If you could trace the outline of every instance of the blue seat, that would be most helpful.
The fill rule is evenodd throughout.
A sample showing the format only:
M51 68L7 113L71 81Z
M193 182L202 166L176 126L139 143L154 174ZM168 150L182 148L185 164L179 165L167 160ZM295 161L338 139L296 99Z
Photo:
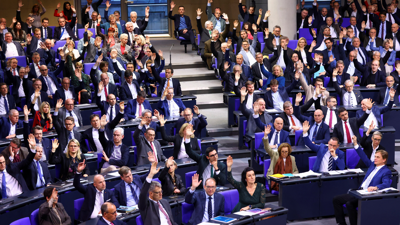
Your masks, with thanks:
M352 169L356 168L357 165L360 159L360 158L355 149L347 149L346 152L346 164L347 168Z
M236 188L232 190L225 191L223 192L219 192L224 196L225 200L225 215L228 215L232 213L232 211L236 205L239 201L239 194Z
M97 153L97 168L100 174L100 168L99 167L100 163L102 160L103 154L101 153Z
M265 47L265 43L261 43L261 48L260 50L262 53Z
M161 78L165 78L165 72L161 72L160 75Z
M65 47L66 41L57 41L52 48L57 54L58 48L62 48L64 45ZM58 54L57 55L58 57Z
M363 128L359 128L359 132L361 137L363 137L363 130L364 132Z
M75 41L75 49L79 48L78 47L79 41Z
M264 33L265 32L257 32L257 39L260 43L264 43L264 35L263 37Z
M161 181L157 178L153 178L155 179L152 179L152 181L155 181L160 183L161 185Z
M39 216L38 218L39 209L37 209L33 211L30 216L30 221L31 225L39 225Z
M30 221L29 217L25 217L23 218L22 218L11 223L9 224L12 225L29 225L31 224Z
M243 138L246 134L247 120L243 120ZM250 148L247 142L244 142L244 145L248 147L249 148Z
M100 110L96 111L95 111L91 114L95 114L99 116L100 119L102 117L101 112Z
M345 27L351 26L350 25L350 18L343 18L342 25L340 26Z
M52 29L52 34L54 37L54 34L55 26L47 26Z
M85 139L85 142L89 152L91 151L88 139Z
M84 35L85 29L83 28L79 29L78 30L78 38L81 39L85 36ZM88 28L88 30L90 30L94 35L95 33L95 29L93 28Z
M136 165L137 161L137 149L136 144L133 137L134 131L131 131L131 135L132 145L130 146L134 146L134 162Z
M262 132L258 132L260 133L255 133L254 149L259 149L262 142L262 138L264 137L264 133ZM264 162L262 156L259 155L257 151L257 153L256 156L258 160L257 160L259 164L259 165L263 165Z
M192 177L196 172L197 171L193 171L185 173L185 184L187 188L190 188L192 183Z
M212 68L217 69L218 69L217 66L218 65L217 58L214 58L214 64L212 64Z
M290 101L292 105L293 103L293 98L291 97L289 97L289 101Z
M289 40L289 42L287 46L289 48L293 50L295 50L297 47L298 40Z
M144 225L144 224L141 218L141 216L140 214L137 218L136 216L136 224L139 225Z
M84 198L80 198L75 200L74 201L74 219L78 221L79 221L79 219L80 211L84 201Z
M330 81L330 77L324 77L324 87L328 87L326 86L328 85Z
M313 38L309 31L309 28L303 28L299 29L299 38L303 37L307 40L307 44L309 41L312 42ZM315 28L314 29L317 33L317 29Z
M240 29L243 29L243 22L240 22Z
M84 66L84 73L89 75L92 68L95 64L96 63L85 63ZM98 68L99 70L99 67Z
M297 146L299 139L302 135L303 131L304 130L299 130L295 131L295 146Z
M184 45L185 51L186 54L187 52L187 45L192 43L191 42L191 41L186 39L183 37L177 35L178 33L177 31L176 33L176 38L179 42L180 40L180 45Z
M237 54L238 53L237 48L237 44L234 44L234 53Z
M181 207L182 213L182 222L183 224L187 224L192 216L194 210L194 206L191 204L189 204L185 202L183 202Z
M317 158L317 156L312 156L310 157L309 158L309 170L312 170L314 164Z
M198 145L200 149L200 152L203 154L201 142L201 139L198 139Z
M6 61L12 58L16 58L18 62L18 66L22 67L26 67L28 65L27 62L26 56L15 56L13 57L8 57L7 56Z
M271 191L269 184L269 180L267 176L268 170L270 166L271 161L270 159L266 159L265 161L264 159L264 176L266 181L265 186L267 190L271 192L271 194L275 195L279 195L279 191L273 190Z
M198 47L200 44L201 38L200 34L197 34L197 43ZM201 50L199 47L198 50L197 54L200 55L201 51Z

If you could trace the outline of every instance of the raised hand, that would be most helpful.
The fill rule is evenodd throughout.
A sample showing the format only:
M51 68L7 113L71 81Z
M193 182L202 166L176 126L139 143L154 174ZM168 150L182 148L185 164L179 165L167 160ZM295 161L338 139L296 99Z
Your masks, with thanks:
M98 91L101 92L102 92L103 88L104 90L104 85L103 81L100 81L98 85Z
M107 117L108 116L104 115L100 118L100 124L101 128L105 128L105 127L107 124Z
M74 6L72 5L71 4L71 9L74 14L76 14L76 10Z
M111 5L111 2L110 1L106 1L106 6L107 10Z
M226 165L227 163L228 171L230 171L233 164L233 160L231 156L229 155L227 158Z
M57 9L60 8L61 4L59 2L56 7Z
M257 32L257 25L253 23L252 26L253 31L256 32ZM274 40L275 40L275 39L274 38Z
M199 115L200 114L199 109L197 105L194 105L194 106L193 110L195 114Z
M240 91L242 97L245 97L246 96L248 92L246 87L242 87Z
M175 7L177 5L173 2L175 1L171 1L170 6L172 11Z
M148 5L145 9L145 17L148 18L149 16L150 7Z
M163 53L160 49L158 52L158 53L161 59L162 57L163 59Z
M235 81L238 82L240 78L240 72L236 72L235 75Z
M120 111L124 111L125 106L124 101L121 101L119 104L120 107Z
M236 20L234 22L234 27L237 28L239 24L239 22L240 21Z
M104 150L103 149L102 156L103 154L102 159L107 162L109 161L109 159Z
M168 167L170 167L175 163L173 162L174 158L173 156L172 156L168 158L166 164L164 164Z
M228 61L227 60L224 64L224 71L227 71L230 67L230 65Z
M193 175L192 178L192 184L191 189L194 190L201 184L202 180L199 180L199 176L197 173Z
M302 75L300 71L296 71L295 74L295 80L299 80L301 75Z
M150 42L150 37L146 35L145 38L147 44L151 43Z
M366 26L366 24L364 20L361 25L361 30L364 30Z
M308 23L311 24L312 24L312 19L313 21L312 16L309 16L308 19Z
M373 119L372 121L368 128L367 133L369 134L375 127Z
M34 149L36 146L36 142L35 138L33 134L29 134L28 140L27 140L31 149Z
M264 126L264 137L268 137L269 133L270 135L271 129L271 125L267 125L269 126Z
M24 105L23 111L25 116L28 116L31 110L30 108L29 111L27 105Z
M85 14L90 12L90 7L87 7L85 11Z
M310 127L309 123L306 119L303 123L303 128L302 128L303 130L303 134L306 134L308 131Z
M197 16L200 17L203 12L202 11L199 7L196 11L197 12Z
M394 99L396 91L394 88L391 88L389 94L391 100Z
M62 99L59 99L56 104L56 108L57 110L63 107L63 103L62 105L63 101Z
M295 102L297 106L302 100L304 98L302 97L302 93L298 93L297 92Z
M52 152L54 153L57 148L58 148L59 144L58 139L53 139L52 142Z
M259 10L259 15L262 15L262 11L263 11L261 7Z
M154 116L156 116L158 118L160 114L158 110L156 109L154 109Z
M191 125L189 125L185 128L184 135L187 140L189 138L194 134L195 130L193 130L193 125L189 124Z
M140 60L137 59L136 61L138 66L140 67L138 68L144 68L143 65Z
M272 41L273 47L276 48L276 40L275 37Z
M222 14L223 19L227 22L229 21L228 15L225 13Z
M268 18L270 15L270 10L266 11L264 18Z
M149 173L149 177L151 175L152 177L159 172L160 168L157 169L157 165L158 163L159 162L155 161L153 162L152 163L151 168Z
M365 100L365 104L369 110L370 109L371 109L374 103L370 97L366 102Z
M259 103L258 102L254 102L253 104L253 108L254 114L257 114L259 111Z
M333 56L332 54L329 58L329 60L328 64L333 63L331 62L335 62L333 61L337 59L333 57Z
M98 15L97 19L99 24L101 23L101 15Z
M147 152L149 162L152 163L156 163L156 159L153 153L154 152Z
M20 8L24 6L24 3L23 5L22 0L20 0L18 3L18 7Z
M166 119L164 119L164 115L159 115L158 119L160 123L160 125L161 127L165 125Z
M314 39L311 44L311 48L314 48L316 45L316 41Z
M81 173L85 168L86 167L85 160L84 158L83 162L80 162L77 167L77 172Z

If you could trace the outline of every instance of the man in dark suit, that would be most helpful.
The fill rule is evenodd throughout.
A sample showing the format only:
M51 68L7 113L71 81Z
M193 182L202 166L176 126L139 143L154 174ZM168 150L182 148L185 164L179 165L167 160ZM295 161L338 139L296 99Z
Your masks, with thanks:
M173 117L174 118L179 118L182 111L186 109L186 107L183 103L181 99L175 98L173 98L174 94L174 90L173 87L169 87L167 91L166 96L163 100L158 103L158 111L167 118Z
M305 121L303 124L303 136L302 138L306 146L307 146L313 151L317 153L317 158L313 166L313 172L326 172L334 170L345 170L345 155L343 151L339 150L339 139L336 137L331 137L329 141L327 146L323 144L317 145L312 142L308 136L308 131L310 128L309 122Z
M172 225L178 225L174 221L172 211L168 202L168 201L162 198L162 191L161 184L156 181L152 181L153 176L158 173L160 169L157 169L157 162L153 162L150 171L140 191L138 207L144 224L149 224Z
M29 84L28 80L29 79L24 77L23 87L25 94L27 107L35 111L39 111L41 103L47 101L45 102L49 102L49 95L42 88L42 81L39 79L35 79L33 82L32 87L28 87L27 85Z
M382 105L387 105L389 104L390 96L390 90L392 89L396 90L396 92L394 98L394 104L399 105L399 95L397 90L399 85L398 83L396 84L393 76L392 74L395 72L391 72L393 73L389 76L386 77L386 87L384 87L380 88L377 101L376 102L377 104ZM0 103L1 105L1 101Z
M320 102L320 98L319 96L317 100L315 100L315 109L321 109L325 118L324 121L329 127L332 131L338 121L340 121L340 118L338 113L338 109L336 108L337 104L337 102L336 97L332 96L329 96L326 101L326 106L321 106Z
M58 22L59 26L55 28L54 34L54 38L56 41L61 40L65 40L68 38L72 39L73 41L77 41L78 39L76 35L75 36L73 28L74 29L76 21L76 16L73 16L71 22L66 22L65 18L64 17L60 17L58 18Z
M377 24L375 32L375 37L376 37L375 41L374 45L375 43L376 48L379 48L379 46L383 46L383 40L384 40L389 37L391 37L391 29L392 23L386 21L386 17L385 14L380 14L379 19L380 17L380 21ZM364 47L365 47L370 44L365 42L368 42L370 38L371 40L371 34L370 34L368 39L366 39L364 37L363 44L364 42ZM366 36L365 35L365 34L361 36L362 37Z
M32 130L32 134L34 135L37 146L42 146L43 150L43 154L41 160L42 161L49 161L52 148L52 141L48 138L43 137L43 129L42 127L37 125L38 126L33 127ZM29 122L28 124L26 118L24 121L24 139L27 139L29 135L30 132L29 127Z
M56 58L56 54L55 50L51 49L51 47L52 43L50 39L46 39L44 42L45 46L43 46L35 51L38 53L39 53L41 62L41 64L44 64L48 66L48 67L51 71L55 71L57 65L55 60ZM32 54L32 55L33 56L35 53ZM59 53L62 54L64 53Z
M113 94L109 94L108 97L108 101L100 101L100 97L98 95L96 98L96 104L99 108L101 112L101 116L106 115L107 121L112 121L117 115L120 110L120 105L116 103L116 98ZM125 119L128 117L125 115L122 117Z
M38 52L34 52L33 54L32 52L32 62L29 66L29 68L28 79L30 80L39 78L41 75L40 67L43 63L44 64L46 65L44 59L41 58L39 53Z
M0 53L5 55L3 56L7 57L24 56L26 55L24 50L20 43L15 41L13 41L13 38L11 33L6 33L4 37L3 38L3 33L0 33L0 43L1 49ZM8 46L13 46L16 48L10 48L8 52ZM0 31L1 29L1 24L0 26ZM3 60L5 59L4 57Z
M113 129L113 139L107 140L105 134L105 130L107 123L106 118L102 116L101 123L101 127L99 131L99 139L103 148L103 155L102 160L99 164L99 169L101 173L105 173L113 171L123 166L128 166L129 154L129 147L122 143L124 136L124 129L120 127ZM123 113L124 107L123 103L121 106L120 113Z
M17 138L12 138L9 145L0 153L5 157L6 161L6 165L13 163L17 163L22 161L27 158L27 157L29 153L28 149L25 147L21 146L21 140ZM13 156L10 160L10 156L13 155Z
M73 184L76 189L77 190L84 195L84 201L81 208L79 218L82 221L86 221L93 218L97 218L98 214L100 213L101 205L105 202L111 202L119 208L119 204L112 190L106 189L106 183L104 179L103 175L95 175L93 181L93 185L83 186L80 182L81 174L86 166L85 162L81 162L77 167L77 171L74 178Z
M367 156L357 143L357 138L353 135L353 141L354 147L361 159L365 164L368 168L365 176L359 188L360 189L366 190L369 192L380 190L390 187L391 181L392 172L386 165L388 157L388 153L384 150L379 150L375 153L373 163ZM345 220L345 216L343 210L343 206L345 203L349 216L350 224L357 224L357 209L359 200L352 195L348 194L344 194L333 197L333 203L336 220L337 224L346 224Z
M334 79L339 86L344 86L345 81L349 80L350 79L350 75L348 73L344 72L345 66L344 62L342 60L338 60L336 63L336 67L332 67L332 63L325 68L327 72L327 74L331 75L331 78L328 84L329 87L333 87L333 85ZM335 74L335 77L332 75Z
M203 182L199 178L199 174L195 174L192 178L192 184L189 190L186 194L185 198L185 202L194 206L194 210L192 216L189 221L187 225L193 225L205 222L211 221L211 217L212 218L219 216L224 216L225 208L225 199L223 195L219 193L217 193L215 188L210 188L217 186L216 182L214 178L208 178L204 183L204 187L205 191L201 191L195 192L197 187Z
M17 11L16 12L16 20L21 23L21 30L24 30L26 34L30 34L34 33L35 27L32 25L35 19L33 17L29 16L26 18L25 22L22 21L20 13L20 9L21 5L19 5L19 7Z
M352 1L354 2L346 3L345 3L344 7L343 7L346 12L347 10L349 17L350 15L350 23L354 30L354 27L357 27L358 29L355 33L355 34L359 34L361 29L361 24L363 20L364 16L364 12L363 12L361 7L358 1ZM342 14L340 15L344 16L344 14ZM354 36L358 37L358 35L356 35Z
M251 72L253 79L253 80L257 85L257 86L261 88L263 83L264 78L265 79L269 82L273 79L272 71L271 62L273 62L277 56L274 53L274 56L269 59L267 58L263 58L263 54L261 53L256 53L256 60L257 62L252 65L251 66Z
M267 91L264 95L265 102L267 103L266 106L267 109L272 109L283 110L283 103L290 100L289 97L290 92L292 91L297 84L299 80L300 75L299 73L295 73L295 78L291 85L287 87L283 87L279 86L278 81L275 79L271 80L270 84L271 90Z
M217 69L221 69L223 66L225 62L229 62L230 65L231 63L232 62L236 62L235 55L233 51L229 51L228 44L225 42L221 44L221 50L219 51L217 51L215 47L215 42L217 41L211 40L211 51L213 54L213 55L217 60L217 66L216 64Z
M45 47L44 43L45 39L41 38L41 33L40 29L36 28L38 29L33 30L34 34L33 36L28 36L27 39L27 54L30 58L32 56L33 52L36 52L38 48L40 48Z
M9 111L12 109L16 109L16 104L13 96L8 93L8 88L7 84L3 83L0 83L0 115L8 115Z
M73 99L75 102L78 98L78 94L83 88L84 90L84 82L80 82L79 81L80 85L76 90L74 86L70 85L71 80L67 77L64 77L62 80L61 87L56 89L55 96L55 100L53 101L57 102L59 100L57 99L62 99L64 103L68 99Z
M19 70L18 76L13 76L11 75L10 79L10 84L7 83L7 80L6 83L8 85L13 85L13 87L12 94L16 103L16 105L22 108L21 101L22 98L26 98L26 94L24 93L28 93L32 91L33 87L32 81L23 78L27 74L28 74L25 67L21 67ZM26 86L23 82L27 82ZM28 90L24 90L24 88L28 88ZM7 70L6 75L8 71ZM17 60L12 60L15 61Z
M236 56L236 62L232 62L231 65L231 71L233 71L233 67L236 65L238 65L242 67L242 74L246 77L248 81L253 81L253 76L251 67L243 63L243 55L239 54L237 55Z
M350 79L345 81L343 87L341 89L339 85L338 86L337 79L338 73L334 71L332 75L333 79L333 86L336 92L339 96L341 96L342 101L342 105L351 106L355 106L360 104L363 98L360 91L355 89L354 88L354 83Z
M133 79L133 73L130 71L125 71L125 83L124 81L119 89L120 97L121 100L125 100L136 99L138 94L140 91L140 85L139 85L142 81L142 79Z
M2 127L0 134L0 138L4 138L9 139L16 137L17 131L17 129L22 128L23 126L22 120L19 120L19 112L15 109L11 109L8 114L8 116L1 117L0 120L0 127Z
M178 8L179 14L172 15L172 12L176 4L172 1L170 4L170 10L168 15L169 19L173 20L174 21L175 29L175 34L176 38L179 35L181 37L185 38L186 40L190 40L190 41L192 45L192 50L197 50L197 46L195 40L194 34L193 32L190 18L188 16L184 15L185 10L185 6L179 6Z
M381 87L386 86L385 81L386 76L386 72L378 70L380 63L379 61L375 60L372 61L371 66L367 66L367 65L364 66L357 61L357 59L354 59L354 64L357 69L358 70L363 73L361 84L362 86L373 87Z
M247 77L243 74L242 68L238 65L234 66L232 71L227 71L230 67L229 62L225 62L223 66L223 68L219 69L219 74L221 77L224 82L225 80L225 86L224 91L227 92L237 93L241 88L245 86L245 82L247 81Z
M143 112L146 110L148 110L153 111L151 106L148 100L144 99L146 98L146 93L143 91L139 91L136 99L133 99L129 100L126 108L126 112L125 113L128 120L134 119L138 117L141 117Z
M98 0L97 2L93 3L93 0L87 0L87 4L86 5L82 7L81 14L81 18L83 19L84 23L85 24L89 22L85 19L92 18L93 18L93 14L98 14L99 10L99 6L102 4L103 0ZM97 15L96 18L97 20ZM90 10L87 10L88 9Z
M109 82L109 77L107 73L102 73L100 77L100 82L97 78L97 74L96 76L98 66L99 66L102 61L103 57L101 54L97 59L95 64L91 70L90 72L90 76L94 87L95 95L95 96L99 96L101 97L101 101L107 101L108 98L107 98L109 94L113 94L116 97L118 97L118 94L116 85ZM104 67L99 67L102 68Z
M0 199L7 198L19 195L25 192L25 193L29 191L28 187L20 171L28 167L31 163L35 155L34 153L29 150L29 154L28 154L27 158L17 163L13 163L6 165L5 157L1 152L0 157L0 172L2 175L0 181L6 186L5 190L3 187L0 195ZM3 181L3 177L9 177L4 184ZM33 145L35 141L31 138L29 143L33 142Z
M175 79L172 79L174 71L172 67L169 67L165 68L165 78L161 78L160 75L156 69L152 66L152 71L154 76L159 84L158 93L157 97L162 97L167 91L169 87L173 87L175 97L176 96L182 96L181 85L178 79L174 78Z
M375 128L374 124L371 124L368 128L367 132L366 133L362 138L360 144L364 151L369 160L370 159L372 163L373 161L374 163L375 154L377 150L385 150L385 147L381 145L382 140L383 136L381 132L377 131L373 132L370 136L371 133ZM362 160L360 158L360 160L357 165L356 168L368 168Z
M363 125L365 126L363 127L369 127L371 123L374 123L374 127L377 128L377 129L384 125L382 123L381 117L384 113L389 112L392 108L394 102L395 90L391 89L389 93L389 101L387 105L383 107L378 107L377 105L373 105L371 109L371 113ZM367 109L367 105L366 103L370 100L368 99L363 99L361 103L361 109L356 111L356 118L361 118L363 114Z
M336 58L338 59L340 56L339 52L339 48L337 45L333 45L334 41L332 38L328 38L324 40L326 47L327 48L322 51L323 57L323 63L324 65L330 62L330 66L334 68L335 67L336 67L337 62ZM330 61L330 57L332 57L333 61Z
M305 8L303 8L300 13L299 11L297 14L297 22L296 26L297 30L301 29L302 28L308 28L310 26L309 21L310 16L308 14L308 10Z
M126 225L126 223L121 221L117 219L117 209L115 205L113 203L109 202L105 202L101 207L101 211L102 217L98 220L97 225L111 225L109 224L116 225Z
M44 154L43 149L43 147L37 145L36 148L36 152L35 156L33 160L23 171L23 176L29 189L29 190L33 190L45 187L49 184L50 184L52 179L46 162L39 160L41 159L43 154Z
M67 90L70 89L69 87L66 89L68 93L73 95L68 95L68 98L65 97L66 93L61 92L62 88L59 88L58 74L59 75L63 70L64 66L64 62L65 61L61 60L60 64L56 71L50 73L46 65L42 65L40 68L41 77L40 75L39 78L42 82L42 90L47 93L48 97L53 100L53 95L55 100L50 102L55 103L58 99L62 98L65 103L66 99L72 98L73 99L77 99L74 93L75 93L72 86L71 85L71 90ZM70 79L66 76L63 80L63 88L67 87L70 83ZM57 93L58 90L60 90L58 94L57 96ZM54 106L54 103L50 105Z
M130 21L127 22L133 22L133 30L134 34L143 35L144 31L147 27L149 19L149 15L150 7L147 6L145 9L145 19L141 20L138 20L137 18L137 14L135 11L131 11L130 16ZM107 11L104 12L107 13ZM107 16L106 18L108 18ZM127 26L126 24L125 26ZM114 13L115 15L115 12ZM122 27L122 24L121 25Z
M203 29L203 25L201 23L201 16L202 12L200 8L198 9L197 10L197 19L196 19L198 31L200 35L200 43L198 47L200 48L201 52L200 54L202 55L204 54L205 42L212 38L211 37L211 36L214 26L213 22L209 20L205 22L204 27Z
M254 0L252 0L251 5L250 3L249 9L245 12L243 9L242 0L239 0L239 6L238 4L239 12L240 14L243 19L243 23L248 22L250 22L252 24L257 22L257 15L255 15L256 4Z
M14 78L16 78L19 76L22 80L24 77L24 75L28 73L27 68L18 66L18 60L15 58L11 58L6 61L6 67L4 70L4 82L8 85L13 85ZM14 86L17 87L21 87L19 86Z
M38 28L41 30L41 38L46 39L53 39L53 29L50 27L48 27L49 23L49 19L45 17L45 18L42 19L42 26Z
M364 66L370 61L371 61L370 56L369 58L366 49L363 47L361 47L361 43L360 38L354 37L351 43L349 42L347 42L346 48L349 53L349 55L351 51L356 50L356 56L355 60L358 60L360 64ZM359 67L358 69L356 66L356 68L362 72ZM354 64L356 64L355 61Z
M206 119L204 115L200 114L198 106L195 105L193 109L195 114L197 114L197 118L193 118L193 113L191 108L186 108L183 112L183 118L179 118L176 122L174 126L171 130L171 134L172 133L174 128L176 129L176 133L180 133L179 132L183 124L188 123L192 125L193 125L193 129L195 130L195 136L198 138L202 138L201 133L202 129L205 129L208 124Z
M67 99L65 102L65 107L62 107L62 103L63 103L62 99L58 99L55 108L53 116L58 116L59 121L59 124L63 124L65 119L69 116L73 117L76 128L77 127L83 126L83 120L82 118L80 109L74 106L74 100L72 99Z
M363 125L365 121L368 117L371 112L372 104L372 102L368 101L366 103L367 109L363 116L358 119L354 117L349 119L347 110L343 107L339 108L338 112L339 116L341 119L334 127L332 136L338 138L340 143L351 143L351 136L354 135L358 137L360 141L361 137L359 133L359 128Z
M277 116L282 118L284 123L283 128L283 130L293 133L296 131L301 129L301 122L297 116L293 114L293 107L291 102L290 101L286 101L283 105L283 112Z
M148 128L144 134L144 136L140 135L142 131L143 127L147 122L147 120L143 119L140 122L140 124L136 129L133 135L134 140L136 144L138 152L137 157L137 164L138 166L151 163L148 158L150 154L151 156L152 154L154 160L158 162L163 162L167 159L164 155L160 144L155 138L156 133L154 128Z
M118 171L120 175L121 178L121 182L116 185L115 184L114 191L115 195L120 205L130 207L138 204L139 203L139 199L140 191L149 173L149 172L139 176L140 175L132 175L131 170L130 168L126 166L122 166Z
M97 36L97 31L96 27L99 22L98 21L98 12L94 10L89 18L89 13L88 9L91 10L88 8L87 7L84 15L82 23L86 25L86 24L90 24L88 26L88 28L94 28ZM106 16L105 14L105 19L106 17L108 22L108 15ZM100 24L103 24L103 22L101 19ZM100 3L100 0L99 1Z

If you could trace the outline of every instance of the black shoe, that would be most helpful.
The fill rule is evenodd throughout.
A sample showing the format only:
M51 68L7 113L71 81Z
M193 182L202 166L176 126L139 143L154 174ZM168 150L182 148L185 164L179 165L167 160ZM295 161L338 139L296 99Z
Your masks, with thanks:
M192 49L193 51L197 51L198 50L198 46L196 45L192 45Z

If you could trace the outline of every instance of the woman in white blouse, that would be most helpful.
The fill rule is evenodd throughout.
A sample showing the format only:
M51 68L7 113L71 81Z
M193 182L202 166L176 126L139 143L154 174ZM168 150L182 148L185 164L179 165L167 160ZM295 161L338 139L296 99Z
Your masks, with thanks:
M305 65L306 67L308 64L307 57L309 46L307 44L307 40L303 37L301 37L298 41L296 49L293 51L298 54L299 58Z

